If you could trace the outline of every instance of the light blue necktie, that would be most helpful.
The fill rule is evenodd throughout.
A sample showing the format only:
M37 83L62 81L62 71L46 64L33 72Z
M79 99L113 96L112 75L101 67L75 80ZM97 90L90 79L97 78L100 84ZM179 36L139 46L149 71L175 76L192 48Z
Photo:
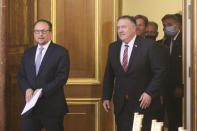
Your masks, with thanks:
M40 67L42 56L42 52L44 48L42 46L41 48L40 46L39 51L36 61L35 66L36 64L36 75L37 75Z

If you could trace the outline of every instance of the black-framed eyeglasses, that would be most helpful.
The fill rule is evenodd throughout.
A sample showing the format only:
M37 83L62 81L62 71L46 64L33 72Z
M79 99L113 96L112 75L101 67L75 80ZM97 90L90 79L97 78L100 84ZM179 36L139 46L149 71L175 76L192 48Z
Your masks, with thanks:
M36 34L41 34L39 33L45 34L49 31L51 30L34 30L35 35Z

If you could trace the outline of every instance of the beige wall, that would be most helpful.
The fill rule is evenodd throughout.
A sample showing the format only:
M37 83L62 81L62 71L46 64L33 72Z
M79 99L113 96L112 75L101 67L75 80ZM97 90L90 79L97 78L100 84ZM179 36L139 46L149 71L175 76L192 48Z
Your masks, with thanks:
M121 8L120 6L121 11L121 15L129 15L134 16L138 14L142 14L146 16L147 16L150 21L155 21L159 26L159 35L157 39L161 39L163 36L163 28L162 24L161 19L165 14L169 14L178 13L182 12L182 0L121 0L122 3L120 4Z

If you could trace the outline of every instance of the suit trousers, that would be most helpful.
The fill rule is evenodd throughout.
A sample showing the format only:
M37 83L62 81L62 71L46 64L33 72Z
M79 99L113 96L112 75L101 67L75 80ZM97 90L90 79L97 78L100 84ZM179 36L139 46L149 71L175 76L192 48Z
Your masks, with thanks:
M178 131L178 127L182 126L182 98L177 98L170 96L169 96L166 101L166 108L168 120L168 131Z
M157 119L157 115L155 111L156 111L155 109L152 113L151 109L142 110L139 106L139 105L141 103L135 102L139 104L134 105L134 103L129 103L126 99L124 105L122 109L119 113L115 114L115 118L117 127L117 131L132 131L133 123L134 113L137 112L141 114L144 114L143 123L142 122L143 128L142 126L142 131L150 131L151 129L151 124L153 119Z
M22 117L22 131L41 131L42 128L45 128L46 130L47 131L64 131L63 121L64 119L64 115L60 117L47 117L41 114L38 109L35 109L28 117L26 116L27 117Z
M127 100L126 99L123 107L121 111L120 112L120 113L115 114L115 118L117 129L117 131L130 131L132 130L133 122L133 114L134 116L133 111L134 113L133 109L131 109Z

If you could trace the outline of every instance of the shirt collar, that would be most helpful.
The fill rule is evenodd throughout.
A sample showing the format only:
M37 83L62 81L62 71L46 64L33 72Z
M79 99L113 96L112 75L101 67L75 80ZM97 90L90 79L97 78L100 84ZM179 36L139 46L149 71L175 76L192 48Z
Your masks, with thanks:
M136 34L133 38L133 40L132 38L128 44L130 48L131 47L135 44L134 43L136 38ZM123 44L123 45L127 45L124 41Z
M180 31L174 36L173 40L176 40L180 32Z

